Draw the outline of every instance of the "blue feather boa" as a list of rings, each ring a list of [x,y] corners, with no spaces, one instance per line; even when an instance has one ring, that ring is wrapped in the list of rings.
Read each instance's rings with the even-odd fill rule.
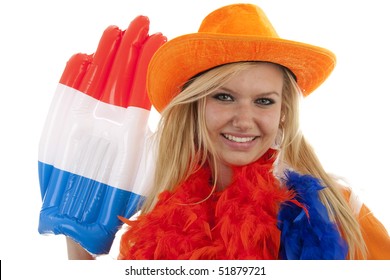
[[[279,255],[281,259],[294,260],[335,260],[346,259],[348,251],[348,246],[341,236],[337,227],[330,219],[327,210],[320,200],[318,192],[324,188],[318,179],[308,175],[302,175],[292,171],[286,171],[285,185],[296,192],[296,200],[305,207],[305,210],[291,202],[287,202],[283,204],[278,215],[278,227],[281,232],[281,243]]]

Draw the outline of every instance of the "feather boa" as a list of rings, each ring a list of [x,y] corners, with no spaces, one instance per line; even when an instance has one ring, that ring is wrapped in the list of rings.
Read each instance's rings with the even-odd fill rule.
[[[280,181],[275,178],[272,172],[272,168],[276,153],[271,150],[256,162],[244,167],[236,167],[231,185],[221,192],[215,192],[210,195],[212,188],[209,183],[211,176],[209,168],[203,167],[173,191],[166,191],[160,194],[157,204],[151,212],[141,215],[134,221],[124,220],[130,227],[122,236],[119,259],[262,259],[343,258],[344,251],[336,245],[342,244],[342,240],[335,226],[330,222],[323,205],[319,202],[317,193],[320,188],[318,182],[291,172],[287,174],[286,188],[280,186]]]
[[[296,198],[305,208],[297,207],[296,203],[287,202],[282,205],[278,216],[279,220],[278,225],[281,230],[281,246],[280,257],[283,259],[312,259],[316,260],[325,259],[329,260],[334,259],[345,259],[348,252],[348,248],[346,243],[341,237],[337,227],[329,218],[327,210],[320,200],[318,192],[324,188],[318,179],[308,175],[301,175],[292,171],[286,171],[285,185],[296,192]]]

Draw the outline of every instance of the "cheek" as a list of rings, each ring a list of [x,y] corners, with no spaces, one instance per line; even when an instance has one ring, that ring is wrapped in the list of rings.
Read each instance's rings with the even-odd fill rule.
[[[226,118],[227,115],[225,111],[221,110],[218,109],[217,106],[213,106],[212,104],[208,104],[207,106],[206,104],[205,117],[206,127],[210,134],[214,133],[220,129],[227,122]]]
[[[264,134],[270,137],[275,137],[278,131],[280,123],[280,111],[274,111],[276,112],[271,112],[268,114],[264,114],[258,118],[258,124]]]
[[[210,106],[206,106],[205,117],[206,126],[208,131],[212,130],[212,128],[216,120],[215,119],[215,115],[213,111],[208,107]]]

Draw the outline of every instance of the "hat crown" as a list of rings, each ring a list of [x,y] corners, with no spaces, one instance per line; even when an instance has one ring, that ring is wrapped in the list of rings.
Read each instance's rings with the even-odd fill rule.
[[[271,23],[263,11],[257,6],[250,4],[233,4],[221,8],[214,11],[204,18],[199,29],[199,32],[204,33],[215,33],[228,34],[267,37],[273,37],[278,38],[278,35]]]

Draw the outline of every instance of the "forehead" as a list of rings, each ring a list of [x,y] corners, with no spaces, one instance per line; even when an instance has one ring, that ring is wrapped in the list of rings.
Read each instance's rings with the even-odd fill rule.
[[[264,92],[273,92],[282,93],[284,79],[284,75],[282,67],[278,65],[270,63],[259,62],[259,63],[245,65],[244,67],[238,69],[238,71],[234,71],[233,75],[221,86],[228,87],[232,89],[236,89],[252,90]]]

